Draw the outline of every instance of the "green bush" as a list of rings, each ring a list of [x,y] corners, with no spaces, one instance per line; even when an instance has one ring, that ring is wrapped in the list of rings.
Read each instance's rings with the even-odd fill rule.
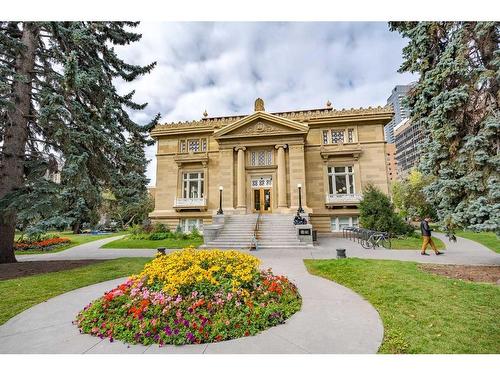
[[[388,196],[383,193],[371,184],[364,189],[363,198],[359,205],[360,215],[360,224],[363,228],[392,233],[390,234],[411,235],[415,229],[405,222],[394,210],[394,208]]]
[[[162,223],[155,223],[155,224],[153,227],[152,233],[167,233],[170,231],[166,225]]]
[[[170,237],[170,233],[166,232],[154,232],[150,234],[148,238],[150,240],[162,240],[166,239]]]

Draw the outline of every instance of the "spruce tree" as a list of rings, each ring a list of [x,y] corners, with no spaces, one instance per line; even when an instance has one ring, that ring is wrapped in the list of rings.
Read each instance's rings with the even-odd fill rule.
[[[140,40],[141,35],[131,30],[138,24],[131,22],[0,22],[0,142],[1,146],[0,163],[0,263],[15,262],[13,247],[14,234],[18,215],[25,221],[32,220],[34,215],[48,223],[66,223],[78,228],[82,220],[90,219],[99,206],[103,191],[107,189],[130,198],[135,193],[144,194],[146,181],[144,173],[146,163],[143,148],[149,141],[147,135],[159,116],[143,127],[132,120],[127,111],[144,109],[146,105],[133,102],[134,91],[120,95],[115,87],[116,80],[131,81],[153,69],[155,62],[145,66],[132,65],[119,58],[114,49],[114,45],[126,45]],[[61,183],[56,185],[43,177],[55,156],[62,160]],[[35,204],[30,208],[28,202]]]
[[[499,141],[500,123],[499,100],[499,75],[500,59],[498,22],[392,22],[389,27],[409,40],[403,51],[403,63],[399,71],[417,73],[419,78],[408,99],[412,120],[420,123],[426,140],[423,145],[419,168],[426,174],[437,177],[424,191],[435,207],[439,218],[450,232],[459,227],[480,230],[491,230],[500,233],[500,174]]]

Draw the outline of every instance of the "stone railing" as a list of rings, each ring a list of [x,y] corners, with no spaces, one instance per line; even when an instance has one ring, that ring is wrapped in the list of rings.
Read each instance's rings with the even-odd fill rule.
[[[206,198],[176,198],[174,202],[174,207],[202,207],[206,206]]]
[[[327,204],[348,203],[359,203],[362,199],[362,195],[360,194],[327,194],[326,197],[326,202]]]

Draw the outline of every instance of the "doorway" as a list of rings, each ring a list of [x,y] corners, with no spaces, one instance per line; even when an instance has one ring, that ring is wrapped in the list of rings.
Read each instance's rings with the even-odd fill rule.
[[[272,196],[270,188],[261,188],[253,190],[253,212],[268,213],[272,212]]]

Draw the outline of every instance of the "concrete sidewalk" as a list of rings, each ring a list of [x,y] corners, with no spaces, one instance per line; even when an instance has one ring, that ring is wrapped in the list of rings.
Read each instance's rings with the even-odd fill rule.
[[[226,353],[263,354],[267,353],[278,354],[291,353],[295,354],[318,353],[376,353],[383,339],[383,325],[377,312],[368,302],[352,291],[340,285],[308,273],[301,259],[294,257],[267,259],[263,262],[263,268],[272,267],[276,274],[286,274],[298,287],[303,300],[302,309],[290,318],[285,324],[273,327],[257,335],[224,342],[210,344],[157,347],[159,346],[127,345],[116,341],[112,343],[84,334],[80,334],[76,326],[72,325],[72,321],[80,310],[89,302],[101,296],[104,292],[113,288],[124,279],[113,280],[93,285],[60,295],[25,311],[10,320],[0,327],[0,353],[176,353],[197,354]]]
[[[346,248],[348,257],[410,261],[426,263],[483,265],[500,265],[500,255],[473,241],[461,238],[455,243],[449,243],[442,234],[435,234],[448,246],[443,256],[421,256],[419,250],[388,250],[384,249],[366,250],[355,242],[346,239],[329,237],[320,238],[320,244],[311,249],[266,249],[251,253],[263,260],[263,267],[271,267],[275,273],[288,276],[298,287],[303,298],[303,308],[283,325],[271,328],[255,336],[213,344],[157,347],[157,346],[128,345],[118,342],[111,343],[88,335],[79,334],[78,330],[71,322],[79,311],[89,302],[116,286],[122,280],[114,280],[86,287],[58,296],[31,308],[16,316],[0,327],[0,353],[300,353],[376,353],[383,337],[383,327],[377,311],[366,301],[352,291],[338,284],[309,274],[304,266],[303,259],[325,259],[336,258],[336,248]],[[124,257],[143,257],[154,256],[156,251],[152,249],[99,249],[103,245],[118,238],[114,237],[80,245],[58,253],[35,255],[18,256],[18,260],[109,259]]]

